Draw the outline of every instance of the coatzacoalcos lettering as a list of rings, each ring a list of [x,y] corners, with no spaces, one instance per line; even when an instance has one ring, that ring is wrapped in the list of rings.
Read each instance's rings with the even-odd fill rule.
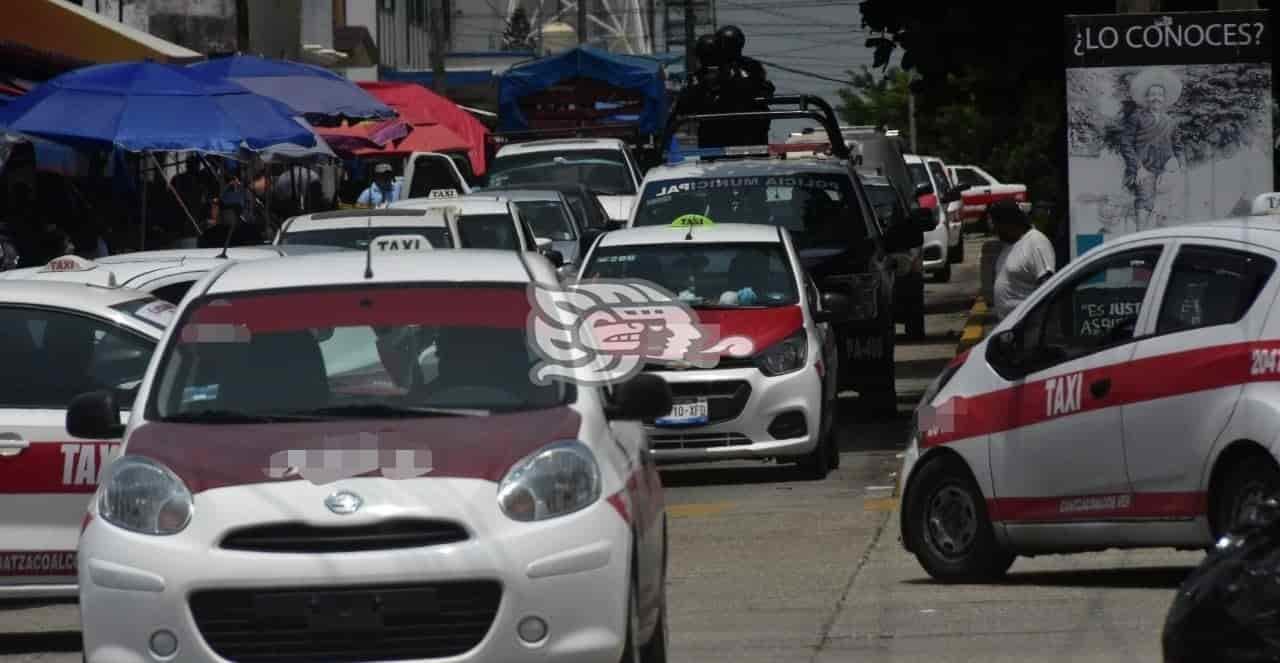
[[[655,197],[665,197],[677,193],[728,188],[757,187],[783,187],[807,189],[840,190],[840,184],[835,179],[798,176],[772,176],[767,178],[753,177],[727,178],[714,178],[682,182],[677,184],[659,185],[661,187]]]
[[[1074,48],[1075,55],[1084,56],[1087,51],[1116,49],[1121,43],[1131,49],[1196,48],[1204,46],[1219,47],[1247,47],[1260,45],[1266,26],[1261,22],[1237,23],[1193,24],[1177,25],[1170,16],[1165,17],[1148,26],[1136,25],[1121,29],[1114,26],[1084,27],[1077,31]]]
[[[1096,511],[1122,510],[1130,508],[1132,501],[1131,495],[1114,495],[1072,498],[1062,500],[1059,505],[1059,513],[1065,513]]]
[[[72,552],[43,552],[39,553],[25,552],[0,553],[0,575],[14,575],[48,573],[56,572],[70,575],[76,573],[76,554]]]

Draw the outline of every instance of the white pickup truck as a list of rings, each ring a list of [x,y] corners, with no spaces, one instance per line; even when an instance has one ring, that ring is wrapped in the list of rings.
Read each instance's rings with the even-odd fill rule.
[[[1030,213],[1032,207],[1028,199],[1027,187],[1022,184],[1003,183],[981,168],[974,165],[948,166],[952,178],[961,189],[963,202],[962,219],[966,222],[982,220],[986,217],[988,207],[998,200],[1013,199],[1025,213]]]

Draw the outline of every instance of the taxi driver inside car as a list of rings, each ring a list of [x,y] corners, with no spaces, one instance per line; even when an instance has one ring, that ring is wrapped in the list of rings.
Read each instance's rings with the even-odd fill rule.
[[[916,411],[901,472],[903,543],[935,579],[991,578],[1004,572],[1017,554],[1049,554],[1122,547],[1203,548],[1243,516],[1252,500],[1280,487],[1280,465],[1268,445],[1277,424],[1271,380],[1280,372],[1280,343],[1274,341],[1275,270],[1280,258],[1280,227],[1270,222],[1280,211],[1280,193],[1255,197],[1250,216],[1192,223],[1121,236],[1085,254],[1045,284],[987,338],[952,361],[927,389]]]
[[[380,647],[355,633],[402,631],[395,650],[379,650],[380,658],[450,658],[454,660],[628,660],[665,661],[665,530],[660,478],[646,454],[641,420],[670,412],[671,394],[661,379],[644,375],[604,390],[562,380],[540,385],[529,378],[536,357],[527,338],[530,284],[559,287],[553,266],[534,254],[473,250],[437,251],[424,262],[397,238],[377,237],[366,252],[283,258],[272,265],[232,262],[195,285],[152,361],[127,426],[119,426],[109,392],[78,397],[66,417],[76,436],[95,440],[124,432],[124,451],[103,477],[82,534],[79,556],[84,647],[88,662],[115,660],[119,653],[195,662],[255,656],[268,641],[310,661],[342,658]],[[376,452],[382,475],[315,461],[355,445],[361,470]],[[339,591],[385,608],[382,614],[356,606],[345,621],[330,609]],[[240,598],[268,610],[241,617],[243,628],[223,628]],[[363,532],[373,525],[400,533],[373,545]],[[407,475],[385,465],[410,452]],[[302,621],[297,629],[276,619],[285,613]],[[458,610],[476,617],[457,622]],[[350,637],[312,638],[317,632]]]

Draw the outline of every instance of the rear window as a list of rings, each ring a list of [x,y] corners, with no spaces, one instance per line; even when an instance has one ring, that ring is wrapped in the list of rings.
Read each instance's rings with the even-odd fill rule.
[[[462,248],[487,249],[518,251],[523,249],[515,229],[515,221],[511,216],[499,214],[474,214],[458,217],[458,234]]]
[[[911,163],[908,166],[914,184],[918,186],[922,184],[928,186],[928,193],[934,193],[933,185],[925,166],[921,163]]]
[[[589,149],[566,151],[548,151],[509,155],[496,158],[490,166],[489,181],[491,186],[506,187],[544,183],[584,184],[591,190],[606,195],[633,195],[635,190],[631,171],[621,151],[609,149]]]
[[[799,248],[857,243],[867,238],[869,231],[850,177],[831,173],[798,173],[793,175],[710,178],[691,178],[655,181],[646,185],[637,204],[635,226],[668,225],[683,215],[696,214],[708,217],[715,223],[767,224],[788,228]]]
[[[380,235],[417,235],[425,238],[434,248],[453,248],[452,241],[447,228],[437,227],[425,227],[420,225],[395,227],[381,226],[372,228],[358,227],[318,230],[289,231],[281,235],[280,244],[311,245],[366,250],[371,240]]]

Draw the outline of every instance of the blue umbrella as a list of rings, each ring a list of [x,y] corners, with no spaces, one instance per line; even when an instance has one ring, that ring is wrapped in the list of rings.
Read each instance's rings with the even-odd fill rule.
[[[214,59],[189,65],[188,68],[205,76],[231,80],[261,95],[276,99],[313,121],[323,118],[372,119],[396,117],[394,110],[347,79],[324,68],[290,61],[272,60],[249,55],[239,55]]]
[[[293,117],[292,110],[279,102],[257,94],[230,81],[210,81],[182,67],[150,62],[129,62],[86,67],[60,75],[0,108],[0,125],[11,133],[24,134],[78,147],[101,148],[108,146],[131,152],[170,151],[197,151],[237,157],[285,144],[312,147],[317,144],[313,130]]]

